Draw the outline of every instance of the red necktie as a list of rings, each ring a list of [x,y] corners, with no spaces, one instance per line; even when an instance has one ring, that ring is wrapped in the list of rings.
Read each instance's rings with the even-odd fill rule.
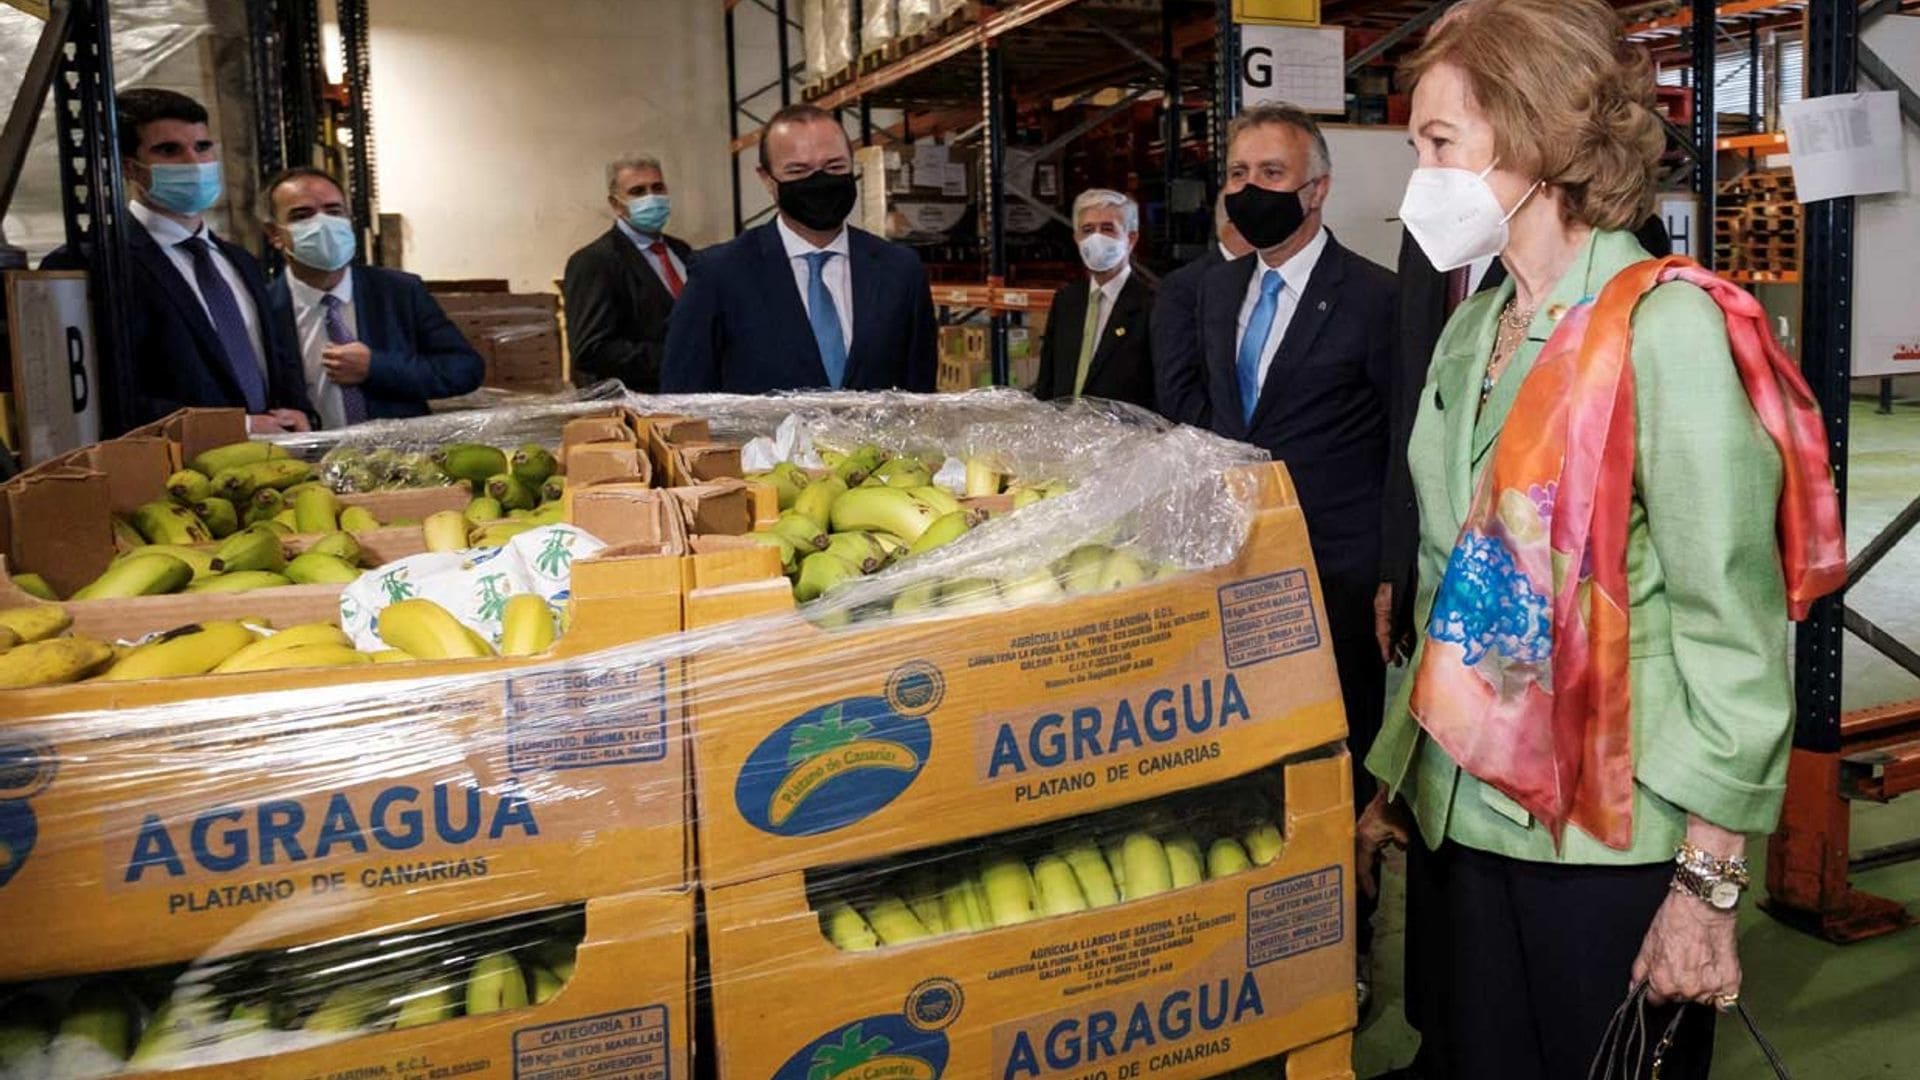
[[[1471,266],[1461,266],[1447,273],[1447,283],[1446,311],[1449,316],[1469,296]]]
[[[648,249],[658,261],[663,278],[670,292],[676,300],[680,297],[684,284],[674,264],[669,247],[663,240],[656,240]]]

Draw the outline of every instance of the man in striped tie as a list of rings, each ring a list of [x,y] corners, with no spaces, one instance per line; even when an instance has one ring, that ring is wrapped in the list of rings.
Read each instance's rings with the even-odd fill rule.
[[[309,393],[325,429],[349,426],[369,419],[419,416],[429,412],[429,400],[461,396],[478,388],[484,378],[484,362],[415,276],[392,270],[352,264],[358,246],[343,186],[329,174],[312,167],[295,167],[271,179],[261,193],[261,215],[270,241],[286,258],[287,271],[269,289],[274,312],[296,328]]]
[[[615,221],[612,228],[568,258],[562,284],[574,384],[585,386],[604,379],[618,379],[634,392],[657,392],[669,318],[683,291],[694,254],[688,243],[666,232],[671,210],[671,193],[660,161],[649,155],[630,155],[607,165],[607,207]]]
[[[117,136],[128,193],[128,276],[123,300],[129,348],[125,379],[104,379],[109,435],[161,418],[182,407],[238,407],[248,411],[251,431],[261,433],[308,430],[312,416],[288,326],[272,317],[259,264],[244,248],[215,234],[207,214],[225,195],[218,143],[213,138],[206,109],[193,99],[170,90],[138,88],[117,95]],[[45,258],[42,269],[86,269],[86,253],[62,247]]]

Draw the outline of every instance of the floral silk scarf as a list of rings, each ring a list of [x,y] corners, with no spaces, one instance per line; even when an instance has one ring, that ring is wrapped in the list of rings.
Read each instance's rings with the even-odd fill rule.
[[[1780,453],[1784,468],[1777,533],[1792,618],[1804,618],[1812,602],[1845,584],[1846,552],[1822,417],[1808,385],[1771,335],[1764,310],[1752,296],[1685,258],[1671,257],[1634,264],[1564,316],[1522,384],[1437,590],[1410,702],[1416,721],[1463,770],[1507,795],[1548,827],[1559,845],[1568,822],[1615,850],[1631,846],[1634,785],[1630,699],[1627,544],[1636,448],[1630,317],[1641,298],[1659,284],[1680,279],[1706,290],[1725,314],[1733,359],[1756,414]]]

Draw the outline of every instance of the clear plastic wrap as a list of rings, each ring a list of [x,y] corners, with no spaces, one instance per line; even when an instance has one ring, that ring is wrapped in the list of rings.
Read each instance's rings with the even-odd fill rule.
[[[1249,448],[1100,402],[1053,406],[1006,391],[944,396],[829,394],[625,399],[633,413],[703,417],[714,435],[745,441],[803,429],[814,452],[872,445],[894,454],[981,462],[1065,489],[1014,510],[1002,494],[971,532],[798,605],[772,548],[684,524],[573,564],[566,631],[547,655],[0,690],[0,916],[19,931],[0,959],[0,1066],[21,1075],[106,1075],[124,1059],[189,1075],[685,1076],[707,1054],[726,1078],[1069,1076],[1126,1068],[1197,1080],[1288,1052],[1265,1076],[1336,1077],[1352,1022],[1351,794],[1340,701],[1303,522],[1285,472]],[[387,428],[375,442],[511,441],[579,414],[580,402],[551,402],[498,416],[450,414]],[[622,498],[651,509],[677,494],[619,484],[571,490],[576,514]],[[1076,584],[1073,561],[1094,549],[1139,573]],[[1009,583],[1050,580],[1043,599]],[[950,894],[966,921],[928,903]]]
[[[861,38],[861,47],[864,53],[870,54],[879,52],[894,41],[900,34],[897,0],[863,0],[863,18]]]

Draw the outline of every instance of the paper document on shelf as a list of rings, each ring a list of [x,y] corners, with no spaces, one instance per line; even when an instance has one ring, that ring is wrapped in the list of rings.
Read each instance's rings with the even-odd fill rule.
[[[1785,104],[1782,111],[1798,200],[1803,203],[1839,197],[1904,191],[1907,185],[1898,94],[1890,91],[1833,95]]]
[[[968,183],[969,168],[963,163],[951,163],[946,166],[943,186],[943,194],[947,196],[959,196],[964,197],[968,192]]]
[[[1284,101],[1314,113],[1345,114],[1346,108],[1345,39],[1343,27],[1242,26],[1241,31],[1241,56],[1240,73],[1242,97],[1245,106]]]
[[[945,144],[922,143],[913,145],[913,157],[916,167],[936,171],[943,169],[949,162],[949,149]]]

